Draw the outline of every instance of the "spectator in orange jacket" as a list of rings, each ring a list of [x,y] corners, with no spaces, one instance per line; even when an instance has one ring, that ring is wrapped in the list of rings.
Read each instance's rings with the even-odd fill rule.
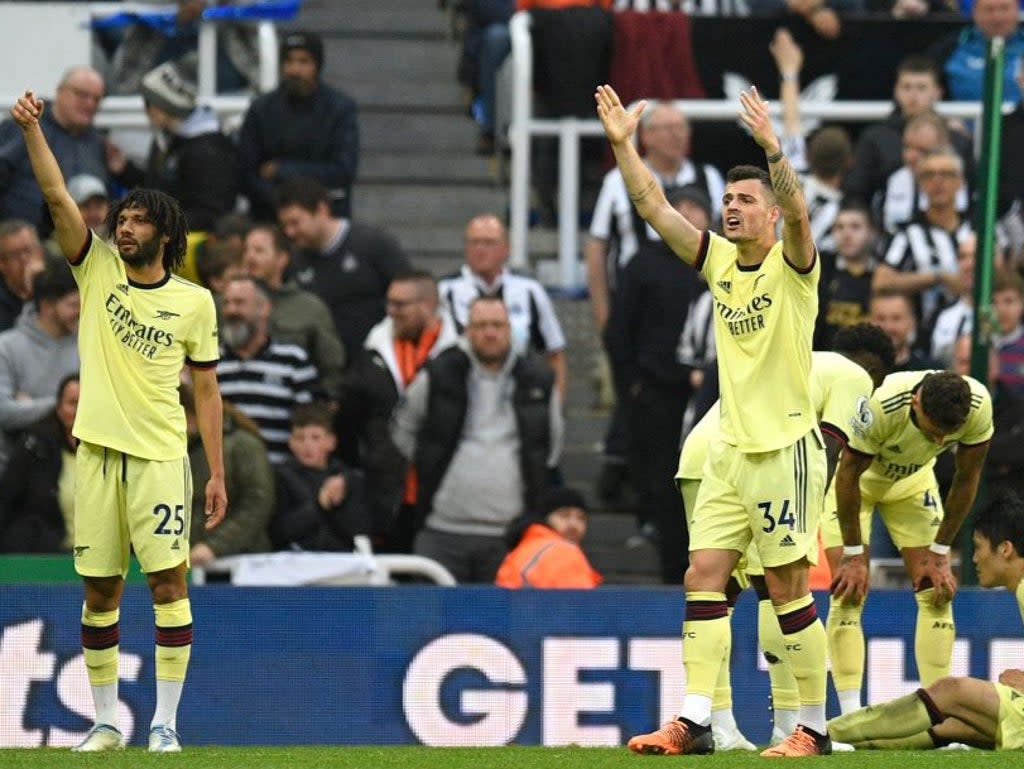
[[[580,546],[587,529],[587,515],[585,502],[580,492],[570,488],[558,488],[547,491],[542,501],[540,515],[524,516],[511,524],[506,535],[510,551],[497,571],[496,586],[509,588],[594,588],[602,582],[602,577],[593,569]]]

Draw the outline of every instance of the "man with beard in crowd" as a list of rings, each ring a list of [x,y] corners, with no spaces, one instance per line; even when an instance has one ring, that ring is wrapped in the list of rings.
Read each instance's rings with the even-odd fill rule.
[[[313,32],[293,31],[285,35],[280,45],[281,83],[276,89],[255,99],[249,107],[239,133],[239,162],[243,191],[250,201],[252,217],[257,221],[274,219],[274,193],[281,183],[296,176],[313,177],[330,190],[332,215],[347,216],[351,211],[350,197],[359,157],[359,138],[356,103],[342,91],[331,88],[322,82],[323,41]]]

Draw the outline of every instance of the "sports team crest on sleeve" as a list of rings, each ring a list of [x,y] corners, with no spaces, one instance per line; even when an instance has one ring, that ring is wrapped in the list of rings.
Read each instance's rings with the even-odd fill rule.
[[[855,433],[860,437],[864,437],[874,420],[874,416],[869,404],[869,399],[863,395],[858,397],[856,402],[855,415],[850,419],[851,426]]]

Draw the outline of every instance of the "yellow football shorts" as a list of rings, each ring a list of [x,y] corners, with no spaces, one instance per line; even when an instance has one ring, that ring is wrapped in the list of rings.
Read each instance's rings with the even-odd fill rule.
[[[175,567],[184,561],[188,566],[192,479],[187,455],[179,459],[167,461],[146,460],[82,441],[77,449],[76,468],[74,558],[76,571],[84,577],[127,576],[130,555],[133,548],[143,572],[150,573]]]
[[[823,440],[816,428],[791,445],[771,452],[743,453],[735,447],[717,439],[711,443],[694,509],[690,532],[690,550],[713,549],[729,549],[744,553],[752,541],[764,566],[771,568],[816,555],[818,530],[827,471]]]
[[[872,511],[877,508],[884,524],[897,548],[924,547],[932,543],[944,516],[944,512],[937,481],[930,468],[894,484],[870,480],[861,484],[861,523],[862,537],[865,543],[870,542],[872,522]],[[822,529],[825,548],[841,547],[843,543],[834,504],[831,512],[824,516]]]
[[[1008,686],[998,683],[994,683],[999,699],[998,722],[996,737],[996,750],[1024,750],[1024,695]]]

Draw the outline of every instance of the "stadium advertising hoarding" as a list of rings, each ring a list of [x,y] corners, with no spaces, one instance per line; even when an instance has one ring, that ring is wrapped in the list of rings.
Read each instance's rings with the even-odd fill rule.
[[[674,715],[685,680],[680,660],[681,595],[675,589],[610,589],[591,591],[504,591],[487,587],[444,588],[426,587],[289,589],[251,589],[211,586],[193,589],[196,640],[179,717],[180,731],[188,744],[296,744],[404,744],[457,745],[546,744],[616,745]],[[0,607],[0,747],[67,746],[79,740],[89,726],[92,707],[79,642],[80,589],[76,586],[4,586]],[[1019,615],[1012,597],[1004,592],[964,591],[955,603],[958,628],[953,673],[989,677],[1024,658]],[[915,689],[912,634],[916,608],[909,592],[873,592],[863,623],[869,632],[867,698],[877,701]],[[146,735],[154,701],[152,608],[145,587],[129,585],[121,614],[121,726],[136,744]],[[756,645],[756,603],[749,593],[742,598],[734,616],[733,680],[735,710],[740,727],[755,741],[766,742],[769,734],[768,684]],[[819,612],[824,616],[828,600],[820,599]]]

